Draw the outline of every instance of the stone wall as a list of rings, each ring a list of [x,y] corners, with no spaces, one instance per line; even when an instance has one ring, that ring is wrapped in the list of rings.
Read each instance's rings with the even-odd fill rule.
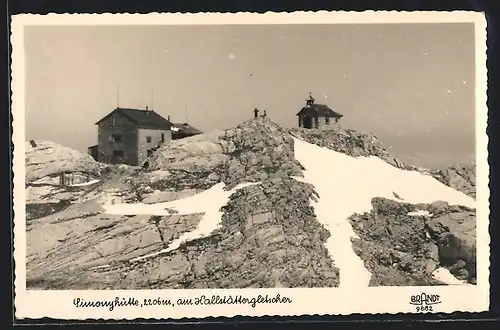
[[[328,122],[326,117],[319,117],[318,120],[318,129],[338,129],[340,128],[340,124],[337,120],[336,122],[336,118],[330,118]]]
[[[120,163],[132,165],[138,165],[137,144],[137,129],[135,124],[123,117],[116,114],[114,114],[100,123],[98,129],[98,157],[100,162],[105,163]],[[113,159],[113,151],[123,151],[123,158],[120,160]],[[113,134],[121,135],[121,142],[115,142],[111,140]]]
[[[322,117],[314,118],[313,116],[312,121],[312,129],[340,129],[340,122],[339,124],[340,119],[336,120],[335,118],[330,118],[328,121],[326,117]],[[308,121],[307,116],[299,116],[298,119],[298,126],[302,128],[307,121]]]

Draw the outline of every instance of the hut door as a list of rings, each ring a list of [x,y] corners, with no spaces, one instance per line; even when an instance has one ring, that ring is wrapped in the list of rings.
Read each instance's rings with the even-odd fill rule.
[[[311,116],[305,116],[303,119],[303,127],[309,129],[313,128],[313,117]]]
[[[124,157],[123,151],[119,150],[114,150],[111,162],[113,164],[122,164],[123,162],[123,155]]]

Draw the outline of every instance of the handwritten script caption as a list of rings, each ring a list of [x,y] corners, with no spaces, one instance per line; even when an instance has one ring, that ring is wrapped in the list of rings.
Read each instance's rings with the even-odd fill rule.
[[[168,306],[172,307],[179,306],[199,306],[222,305],[249,305],[253,308],[259,305],[270,304],[289,304],[293,302],[290,298],[278,294],[274,296],[264,295],[259,295],[251,297],[247,297],[240,295],[213,295],[209,297],[204,295],[194,298],[180,298],[176,300],[158,297],[139,300],[133,297],[118,297],[108,300],[85,300],[81,298],[74,298],[73,305],[77,308],[106,308],[110,311],[123,307],[134,308],[139,308],[155,306]]]

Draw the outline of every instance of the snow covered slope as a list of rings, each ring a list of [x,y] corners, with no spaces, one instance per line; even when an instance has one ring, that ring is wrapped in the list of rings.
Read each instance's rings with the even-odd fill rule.
[[[318,220],[329,230],[332,236],[328,239],[326,246],[336,264],[340,269],[340,287],[364,287],[368,286],[371,274],[364,266],[363,262],[352,250],[351,238],[356,236],[347,218],[356,213],[369,212],[372,208],[371,201],[372,197],[382,197],[408,203],[430,203],[441,200],[453,204],[476,208],[474,199],[443,184],[431,177],[415,171],[402,170],[391,165],[377,157],[361,157],[357,158],[309,143],[295,138],[295,158],[306,168],[303,172],[304,178],[295,177],[297,180],[306,182],[314,185],[319,196],[319,201],[313,203]]]

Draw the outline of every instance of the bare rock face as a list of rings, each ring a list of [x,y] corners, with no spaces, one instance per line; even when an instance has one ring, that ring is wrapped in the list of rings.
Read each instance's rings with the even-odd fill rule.
[[[284,130],[279,126],[267,118],[260,118],[247,121],[233,129],[226,131],[220,138],[220,142],[223,147],[224,152],[230,156],[222,169],[221,180],[231,187],[243,182],[257,182],[276,177],[285,178],[291,176],[301,176],[301,166],[294,156],[294,142],[292,137]]]
[[[78,286],[79,277],[92,270],[93,267],[112,266],[164,248],[168,243],[177,238],[184,232],[194,230],[202,218],[202,214],[197,214],[180,216],[152,217],[147,215],[127,216],[107,215],[99,212],[99,208],[94,202],[88,202],[87,212],[66,209],[64,214],[60,213],[45,218],[39,219],[28,229],[27,262],[27,283],[29,287],[43,289],[47,288],[56,289],[65,288],[68,283],[73,283]]]
[[[425,204],[412,205],[382,198],[372,198],[373,210],[369,213],[352,215],[350,220],[354,230],[361,239],[354,239],[353,244],[355,251],[364,261],[372,276],[370,285],[374,286],[419,285],[430,285],[443,284],[432,278],[432,274],[438,267],[446,267],[454,274],[459,274],[459,278],[474,283],[476,274],[475,241],[475,226],[476,222],[474,210],[459,206],[450,206],[445,202],[439,201],[429,205]],[[407,214],[416,210],[428,211],[429,215],[416,216]]]
[[[437,170],[432,170],[430,174],[440,182],[473,198],[476,198],[476,170],[475,165],[455,165],[443,169]]]
[[[290,179],[283,179],[241,189],[233,194],[229,203],[223,208],[222,227],[209,237],[187,242],[171,253],[152,258],[139,265],[113,272],[110,274],[126,273],[118,285],[124,288],[222,288],[301,287],[329,287],[338,285],[338,271],[334,266],[323,244],[329,234],[316,220],[309,204],[308,194],[312,194],[312,189]],[[153,275],[149,277],[141,276],[144,273]]]
[[[167,171],[170,175],[163,180],[158,181],[151,187],[154,189],[164,190],[201,189],[206,189],[219,182],[221,178],[217,175],[221,170],[222,164],[226,162],[229,156],[223,152],[222,147],[219,142],[221,132],[216,131],[209,134],[204,134],[178,140],[171,141],[155,152],[151,160],[150,171]]]
[[[222,288],[303,287],[333,287],[338,285],[338,271],[328,254],[324,244],[330,233],[317,222],[309,201],[314,192],[311,186],[289,179],[277,178],[236,191],[231,197],[230,202],[223,208],[222,227],[207,237],[185,242],[176,250],[131,263],[131,258],[159,250],[184,231],[192,230],[197,224],[194,220],[163,218],[152,219],[145,216],[124,217],[101,215],[85,219],[85,226],[78,225],[82,218],[56,224],[52,222],[38,228],[36,234],[43,241],[43,233],[65,230],[54,237],[63,237],[62,241],[40,242],[43,246],[53,246],[49,251],[36,247],[29,248],[28,274],[36,274],[27,278],[32,288],[58,289],[89,289]],[[102,268],[92,267],[110,265]]]
[[[439,248],[439,256],[442,265],[449,267],[456,271],[462,270],[462,274],[467,273],[467,278],[476,279],[476,215],[475,211],[465,207],[455,206],[449,206],[446,202],[442,202],[439,208],[432,208],[436,211],[431,219],[426,222],[426,227],[429,234],[435,241]],[[457,264],[462,266],[457,268]]]

